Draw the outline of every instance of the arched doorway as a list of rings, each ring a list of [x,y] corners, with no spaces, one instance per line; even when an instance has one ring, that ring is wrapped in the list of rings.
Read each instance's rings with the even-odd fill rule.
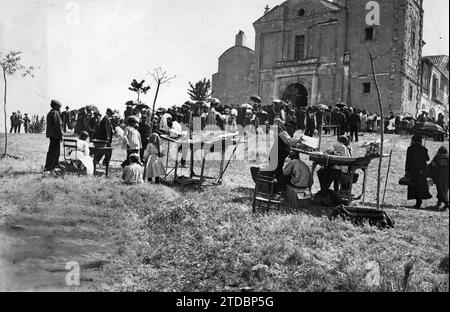
[[[283,92],[281,100],[298,108],[307,107],[308,105],[308,93],[307,89],[301,84],[299,83],[296,83],[289,85]]]

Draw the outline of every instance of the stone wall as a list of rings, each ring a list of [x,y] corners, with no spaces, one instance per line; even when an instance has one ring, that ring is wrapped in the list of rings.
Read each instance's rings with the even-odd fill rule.
[[[380,25],[374,26],[374,40],[366,41],[364,37],[366,28],[366,4],[369,0],[340,0],[333,3],[313,0],[289,0],[275,7],[254,23],[255,33],[254,72],[250,94],[258,94],[266,104],[276,98],[281,98],[283,92],[290,84],[301,83],[308,92],[308,105],[316,104],[334,105],[336,102],[345,102],[354,107],[378,113],[379,110],[376,90],[371,71],[369,51],[379,58],[374,62],[385,113],[392,112],[415,116],[420,101],[419,63],[421,58],[423,13],[420,0],[378,0],[380,4]],[[218,74],[213,77],[213,85],[221,84],[217,97],[223,97],[226,99],[241,98],[245,92],[244,90],[234,91],[240,78],[246,90],[248,67],[236,76],[236,69],[228,71],[225,66],[242,66],[242,63],[232,61],[233,54],[242,59],[238,51],[228,50],[221,63]],[[305,36],[304,59],[295,60],[295,36]],[[370,93],[363,92],[363,83],[371,83]],[[234,77],[243,76],[231,83],[234,78],[226,78],[229,75]],[[410,87],[413,89],[412,99],[409,96]],[[415,33],[415,41],[412,34]]]
[[[255,55],[254,51],[242,45],[236,45],[225,52],[219,59],[218,72],[212,76],[212,88],[214,91],[214,97],[219,98],[224,105],[238,105],[249,101],[249,96],[253,94],[253,74]],[[242,43],[241,37],[236,38],[237,44]]]

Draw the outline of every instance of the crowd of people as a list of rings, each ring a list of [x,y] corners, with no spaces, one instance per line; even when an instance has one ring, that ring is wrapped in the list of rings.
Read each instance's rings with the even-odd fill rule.
[[[21,132],[22,125],[23,125],[23,129],[25,133],[29,133],[31,120],[29,118],[27,113],[26,113],[22,116],[21,111],[16,111],[18,112],[13,112],[11,116],[10,117],[10,123],[11,127],[10,128],[10,133],[16,133],[20,134]]]
[[[152,113],[148,106],[128,103],[125,111],[121,113],[117,110],[112,111],[109,118],[113,126],[113,133],[118,126],[125,124],[128,117],[133,116],[138,118],[141,129],[141,135],[144,139],[148,137],[148,133],[142,133],[145,123],[152,125],[151,133],[157,130],[178,133],[182,132],[182,125],[188,126],[191,118],[201,118],[201,130],[208,126],[215,126],[222,130],[233,132],[250,127],[268,132],[270,127],[279,119],[284,123],[295,123],[296,129],[311,137],[318,135],[322,128],[325,134],[332,132],[337,136],[344,135],[349,135],[351,141],[358,142],[360,133],[378,133],[383,126],[386,133],[397,134],[406,133],[418,123],[431,122],[440,126],[445,132],[440,137],[441,142],[445,140],[445,133],[448,133],[448,125],[443,114],[439,114],[437,118],[431,118],[427,112],[422,112],[417,118],[405,117],[391,113],[382,122],[379,114],[349,107],[345,105],[328,106],[320,105],[313,107],[296,107],[281,100],[274,100],[270,105],[263,105],[258,97],[252,97],[252,103],[238,106],[222,105],[218,99],[212,99],[208,102],[193,102],[189,101],[180,106],[174,106],[167,109],[161,108]],[[68,106],[61,114],[63,133],[72,132],[79,134],[84,131],[88,133],[91,140],[100,138],[96,138],[103,116],[96,107],[91,105],[77,110],[71,110]],[[20,133],[22,123],[27,134],[31,120],[26,113],[23,117],[19,110],[11,115],[11,132]],[[143,142],[145,148],[147,142]]]
[[[443,116],[439,115],[438,120],[432,120],[425,111],[416,120],[412,118],[402,118],[391,113],[383,124],[378,115],[344,106],[334,107],[321,106],[304,108],[295,108],[277,99],[270,105],[263,105],[258,101],[236,107],[221,105],[217,99],[213,99],[209,102],[187,102],[181,106],[174,106],[168,109],[161,108],[153,113],[145,104],[128,104],[122,116],[119,112],[108,108],[104,116],[91,106],[80,109],[74,115],[67,106],[65,111],[61,113],[61,104],[57,101],[51,101],[52,109],[47,117],[47,136],[51,141],[44,171],[53,172],[57,170],[60,151],[60,145],[64,132],[71,131],[78,135],[79,145],[87,147],[75,156],[89,165],[93,161],[99,165],[102,159],[89,159],[87,141],[102,141],[111,148],[113,136],[118,134],[123,140],[123,146],[127,151],[127,157],[122,164],[124,182],[131,184],[141,183],[145,181],[159,183],[166,172],[162,159],[160,134],[179,136],[183,135],[183,126],[194,127],[192,120],[197,117],[202,130],[207,126],[212,126],[235,133],[238,129],[259,128],[264,132],[269,130],[270,126],[278,126],[278,137],[271,149],[269,162],[276,159],[276,163],[270,163],[270,172],[277,177],[279,190],[283,190],[287,184],[304,187],[308,173],[307,166],[299,160],[299,156],[291,153],[291,147],[301,142],[302,138],[294,138],[294,133],[300,129],[307,136],[312,137],[322,130],[326,133],[334,132],[338,139],[329,152],[335,155],[352,157],[351,142],[358,142],[360,132],[377,132],[383,125],[387,132],[396,133],[410,129],[418,122],[435,122],[443,128],[447,128]],[[420,138],[416,136],[408,153],[406,171],[411,177],[411,184],[408,191],[408,199],[417,199],[416,207],[421,207],[422,200],[430,198],[426,178],[430,176],[431,166],[426,171],[422,170],[429,159],[425,147],[419,147]],[[433,162],[433,175],[439,194],[439,207],[448,207],[448,179],[443,178],[441,172],[448,172],[448,153],[442,148]],[[346,168],[323,168],[318,174],[322,189],[328,189],[334,181],[335,191],[343,193],[348,186],[342,185],[341,177]],[[92,174],[92,167],[86,164],[87,174]],[[106,155],[103,160],[103,165],[107,165],[110,160]],[[285,161],[289,156],[291,162],[285,167]],[[184,154],[180,162],[187,162]]]

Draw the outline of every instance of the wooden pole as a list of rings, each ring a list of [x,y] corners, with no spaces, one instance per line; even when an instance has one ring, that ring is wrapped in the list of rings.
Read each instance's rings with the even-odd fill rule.
[[[391,167],[392,157],[393,152],[391,149],[390,155],[387,173],[386,178],[384,191],[382,203],[382,207],[384,207],[385,199],[385,197],[387,189],[388,181]]]
[[[4,84],[4,112],[5,126],[4,124],[5,132],[5,146],[4,155],[2,155],[6,158],[8,156],[7,151],[8,141],[7,122],[7,113],[6,109],[7,101],[7,82],[6,71],[4,67],[2,67],[3,72]]]
[[[380,147],[381,147],[380,157],[378,169],[377,180],[377,209],[380,209],[380,199],[381,181],[381,177],[382,165],[384,149],[384,120],[383,107],[381,95],[375,72],[374,59],[373,54],[369,51],[372,74],[376,88],[379,106],[380,111],[381,125],[381,143]]]

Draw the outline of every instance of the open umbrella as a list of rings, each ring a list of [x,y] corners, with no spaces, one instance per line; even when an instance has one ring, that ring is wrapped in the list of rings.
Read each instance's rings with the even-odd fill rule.
[[[344,108],[348,107],[348,105],[344,103],[340,102],[338,102],[337,104],[336,102],[336,107],[340,108]]]
[[[94,113],[98,113],[99,115],[100,111],[95,105],[87,105],[86,108],[87,111],[92,111]]]
[[[438,125],[434,123],[430,122],[426,122],[424,123],[420,123],[414,126],[410,131],[413,134],[419,134],[431,137],[444,133],[445,133],[444,129]]]
[[[268,116],[269,114],[269,113],[263,110],[262,110],[258,112],[257,113],[257,114],[262,116],[263,115]]]
[[[139,118],[133,115],[130,115],[132,116],[127,117],[125,123],[128,125],[130,121],[135,121],[136,123],[140,123],[140,122]]]
[[[151,108],[147,105],[145,104],[138,104],[137,106],[136,104],[136,109],[139,110],[143,110],[145,109],[146,110]]]
[[[135,106],[138,104],[134,101],[130,100],[131,101],[128,101],[124,104],[127,106]]]
[[[323,104],[318,104],[316,107],[319,109],[328,110],[329,108],[327,105]]]
[[[221,103],[219,99],[215,98],[212,98],[208,101],[213,105],[220,105],[220,103]]]
[[[239,108],[244,109],[248,109],[253,110],[253,106],[247,103],[245,103],[241,105],[240,104]]]
[[[250,100],[259,104],[263,103],[262,102],[262,100],[259,96],[255,95],[253,96],[252,97],[251,95]]]

